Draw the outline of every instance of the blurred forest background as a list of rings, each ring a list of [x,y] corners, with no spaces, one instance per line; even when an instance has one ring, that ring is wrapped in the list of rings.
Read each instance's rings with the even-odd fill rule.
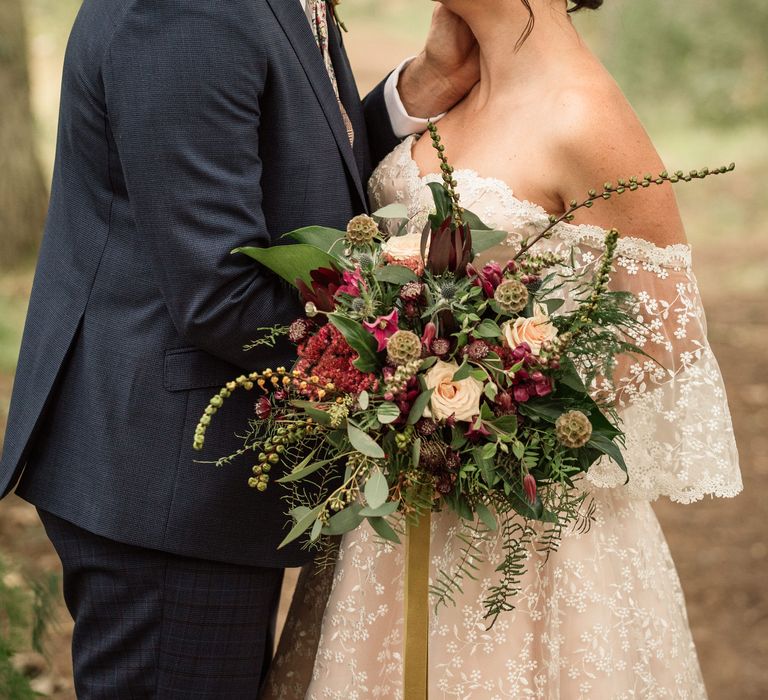
[[[732,501],[706,501],[689,507],[660,502],[656,507],[675,556],[688,600],[690,617],[711,697],[715,700],[768,698],[768,547],[765,534],[768,511],[764,479],[768,474],[768,375],[764,367],[768,324],[768,199],[765,185],[768,160],[768,3],[764,0],[608,0],[603,10],[575,17],[587,41],[604,60],[646,124],[669,169],[690,169],[737,161],[735,174],[679,188],[678,195],[691,242],[710,326],[710,334],[728,386],[745,477],[745,493]],[[0,0],[0,438],[3,431],[53,160],[61,65],[69,29],[80,4],[75,0]],[[0,505],[0,697],[15,700],[32,696],[21,676],[31,677],[36,691],[61,700],[74,699],[69,670],[70,621],[58,597],[45,657],[33,653],[34,612],[45,612],[49,576],[58,572],[58,560],[48,545],[33,509],[13,497]],[[369,88],[404,57],[419,50],[433,5],[425,0],[345,0],[339,9],[350,30],[346,40],[362,91]],[[15,672],[8,659],[16,649],[26,653],[15,657]]]

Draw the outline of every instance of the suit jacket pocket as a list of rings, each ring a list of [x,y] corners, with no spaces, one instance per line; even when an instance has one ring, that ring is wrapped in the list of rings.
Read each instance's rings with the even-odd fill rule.
[[[196,348],[179,348],[165,351],[164,368],[164,388],[170,392],[184,391],[212,387],[221,387],[243,373],[242,369]]]

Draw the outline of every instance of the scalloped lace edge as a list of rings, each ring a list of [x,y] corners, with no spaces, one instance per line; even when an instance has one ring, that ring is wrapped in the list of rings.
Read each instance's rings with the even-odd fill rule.
[[[648,263],[656,266],[678,268],[690,268],[692,263],[692,250],[690,244],[682,243],[660,246],[647,239],[631,236],[620,236],[617,248],[617,256]],[[549,213],[539,204],[517,197],[512,187],[504,181],[497,178],[482,176],[476,170],[469,168],[457,168],[454,174],[459,178],[463,175],[492,187],[512,210],[522,209],[529,213],[534,222],[543,225],[549,224]],[[599,226],[588,224],[573,224],[562,222],[553,229],[569,245],[576,246],[582,244],[599,249],[602,245],[607,231]],[[410,176],[425,183],[440,181],[440,175],[435,173],[421,174],[419,167],[412,155],[412,145],[417,137],[411,135],[399,145],[391,155],[395,162],[405,167]],[[388,166],[388,157],[378,167],[382,169]]]

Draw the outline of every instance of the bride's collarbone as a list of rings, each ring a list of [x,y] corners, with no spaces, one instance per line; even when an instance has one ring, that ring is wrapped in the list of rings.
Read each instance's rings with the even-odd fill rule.
[[[549,157],[546,143],[538,143],[535,137],[524,139],[522,132],[503,132],[493,133],[486,129],[471,127],[463,129],[448,125],[446,129],[440,128],[441,139],[446,148],[445,155],[461,177],[462,172],[475,174],[479,177],[504,183],[516,198],[532,202],[542,207],[549,213],[556,215],[563,211],[563,203],[556,191],[556,184],[550,175],[557,170]],[[422,175],[438,173],[440,165],[428,135],[413,145],[412,157]]]

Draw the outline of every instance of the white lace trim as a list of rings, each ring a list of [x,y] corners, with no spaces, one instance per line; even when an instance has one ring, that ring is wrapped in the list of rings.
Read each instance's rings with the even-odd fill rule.
[[[538,227],[544,228],[549,225],[549,215],[541,205],[516,197],[512,187],[500,179],[482,176],[474,169],[462,168],[455,171],[455,176],[461,188],[495,194],[506,211],[517,211]],[[616,254],[654,265],[678,269],[690,267],[693,259],[690,244],[673,244],[661,247],[646,239],[629,236],[621,236]],[[423,176],[412,156],[412,147],[418,137],[410,136],[382,161],[370,184],[371,195],[380,206],[381,180],[377,175],[387,172],[389,177],[401,176],[408,180],[422,184],[441,181],[441,175],[432,173]],[[589,224],[571,224],[563,222],[555,227],[554,234],[569,246],[586,245],[601,250],[606,233],[601,227]],[[411,202],[421,203],[424,197],[412,197]],[[512,243],[520,239],[512,233]]]

